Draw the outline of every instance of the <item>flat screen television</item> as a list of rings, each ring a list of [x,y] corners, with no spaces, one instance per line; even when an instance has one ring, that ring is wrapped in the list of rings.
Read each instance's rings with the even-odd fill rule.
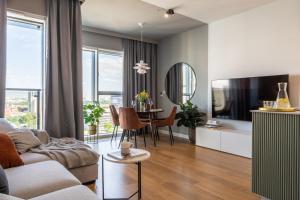
[[[235,120],[251,121],[251,114],[250,110],[255,110],[262,106],[264,100],[275,101],[277,96],[278,88],[277,83],[282,82],[289,82],[289,75],[278,75],[274,76],[251,77],[247,78],[239,78],[223,80],[216,80],[212,81],[212,118],[230,119]]]

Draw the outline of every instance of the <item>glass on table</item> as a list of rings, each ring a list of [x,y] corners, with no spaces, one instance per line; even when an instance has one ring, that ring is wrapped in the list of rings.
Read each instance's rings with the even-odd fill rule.
[[[136,106],[136,100],[132,100],[131,103],[132,108],[135,108]]]
[[[274,108],[275,102],[273,101],[263,101],[263,107],[266,108]]]

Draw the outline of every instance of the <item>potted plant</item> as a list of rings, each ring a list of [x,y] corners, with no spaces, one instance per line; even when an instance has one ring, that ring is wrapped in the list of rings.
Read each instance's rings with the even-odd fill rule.
[[[195,144],[195,131],[196,127],[201,126],[205,124],[206,113],[200,111],[197,106],[192,103],[189,101],[188,101],[184,104],[181,103],[180,106],[181,111],[176,114],[176,119],[178,119],[177,124],[178,127],[183,126],[187,127],[189,130],[189,137],[190,143]]]
[[[97,125],[99,124],[99,120],[103,115],[105,111],[99,104],[100,103],[89,103],[83,106],[83,110],[84,120],[86,124],[88,124],[89,129],[88,130],[89,134],[91,135],[95,135],[97,131]]]
[[[144,91],[141,92],[137,94],[135,98],[136,98],[136,99],[139,103],[139,107],[140,111],[145,111],[146,109],[146,102],[150,97],[149,93],[144,90]]]

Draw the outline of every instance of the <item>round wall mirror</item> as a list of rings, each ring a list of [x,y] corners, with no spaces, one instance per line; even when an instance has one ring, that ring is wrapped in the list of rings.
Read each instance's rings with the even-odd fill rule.
[[[185,103],[192,98],[195,92],[196,86],[196,77],[194,72],[191,66],[186,63],[178,63],[174,65],[173,65],[168,72],[165,79],[165,88],[166,94],[171,101],[175,104]]]

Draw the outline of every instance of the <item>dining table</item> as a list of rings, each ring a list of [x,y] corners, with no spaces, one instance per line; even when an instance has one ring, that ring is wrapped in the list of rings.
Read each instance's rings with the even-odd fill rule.
[[[164,110],[160,108],[154,108],[156,109],[151,109],[141,110],[137,109],[136,111],[139,117],[146,117],[141,119],[147,120],[147,121],[149,124],[151,135],[152,138],[154,142],[154,146],[156,146],[156,137],[153,130],[153,123],[156,118],[157,118],[157,114],[163,112]]]

